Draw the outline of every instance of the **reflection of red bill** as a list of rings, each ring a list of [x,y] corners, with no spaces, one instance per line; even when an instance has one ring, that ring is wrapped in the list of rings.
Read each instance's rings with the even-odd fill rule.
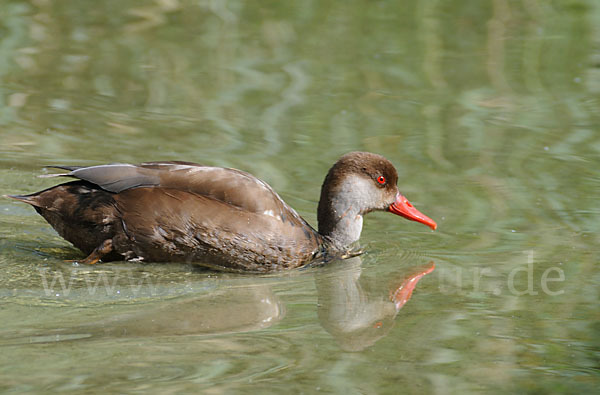
[[[407,219],[419,222],[428,226],[434,230],[437,228],[437,223],[427,216],[423,214],[418,210],[402,195],[398,193],[395,202],[390,205],[389,211],[397,215],[402,216]]]
[[[400,310],[407,301],[411,299],[412,293],[420,279],[424,276],[434,271],[435,267],[434,261],[429,263],[429,264],[414,274],[405,279],[401,285],[396,289],[391,291],[390,296],[391,301],[394,302],[397,311]]]

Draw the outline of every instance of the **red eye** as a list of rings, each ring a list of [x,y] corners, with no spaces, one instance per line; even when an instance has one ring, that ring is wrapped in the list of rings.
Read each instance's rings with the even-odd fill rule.
[[[386,180],[384,176],[380,176],[377,178],[377,182],[382,185],[384,185],[386,182]]]

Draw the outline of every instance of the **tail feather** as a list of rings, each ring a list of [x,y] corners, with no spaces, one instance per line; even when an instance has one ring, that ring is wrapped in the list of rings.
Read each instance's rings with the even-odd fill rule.
[[[51,165],[49,166],[45,166],[48,168],[52,168],[65,170],[72,171],[80,169],[86,167],[84,166],[74,166],[56,165]]]
[[[9,198],[29,204],[33,206],[39,206],[39,203],[37,202],[36,195],[38,194],[32,194],[30,195],[3,195],[4,197]]]
[[[52,165],[50,166],[46,166],[46,168],[59,169],[64,170],[68,170],[68,173],[60,173],[46,174],[38,175],[38,178],[44,178],[65,177],[73,177],[72,172],[79,169],[84,168],[81,166],[70,166],[56,165]]]
[[[44,174],[36,176],[39,178],[46,178],[63,177],[67,177],[71,176],[70,173],[55,173],[51,174]]]

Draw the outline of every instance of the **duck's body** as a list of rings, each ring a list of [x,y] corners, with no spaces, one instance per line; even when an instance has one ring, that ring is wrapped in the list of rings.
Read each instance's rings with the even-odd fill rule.
[[[406,202],[396,189],[397,174],[390,162],[378,155],[358,152],[345,155],[332,167],[323,185],[319,207],[319,233],[314,229],[278,196],[267,184],[247,173],[234,169],[211,167],[185,162],[152,162],[139,165],[117,164],[86,167],[59,167],[70,172],[51,176],[69,176],[80,180],[59,185],[31,195],[10,197],[31,204],[54,228],[60,235],[89,256],[84,262],[94,263],[100,260],[139,260],[159,262],[194,262],[213,267],[233,270],[267,272],[302,266],[327,251],[341,252],[359,238],[363,215],[372,210],[387,210],[424,223],[433,228],[435,223],[411,207],[400,207]]]

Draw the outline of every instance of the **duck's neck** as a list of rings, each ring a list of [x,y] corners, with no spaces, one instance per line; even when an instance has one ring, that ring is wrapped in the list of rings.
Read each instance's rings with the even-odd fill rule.
[[[318,210],[318,217],[319,233],[331,242],[332,246],[337,249],[344,249],[359,240],[363,224],[362,199],[359,191],[365,191],[360,185],[366,181],[359,177],[349,177],[338,183],[334,181],[329,180],[330,175],[328,175],[322,187]]]

